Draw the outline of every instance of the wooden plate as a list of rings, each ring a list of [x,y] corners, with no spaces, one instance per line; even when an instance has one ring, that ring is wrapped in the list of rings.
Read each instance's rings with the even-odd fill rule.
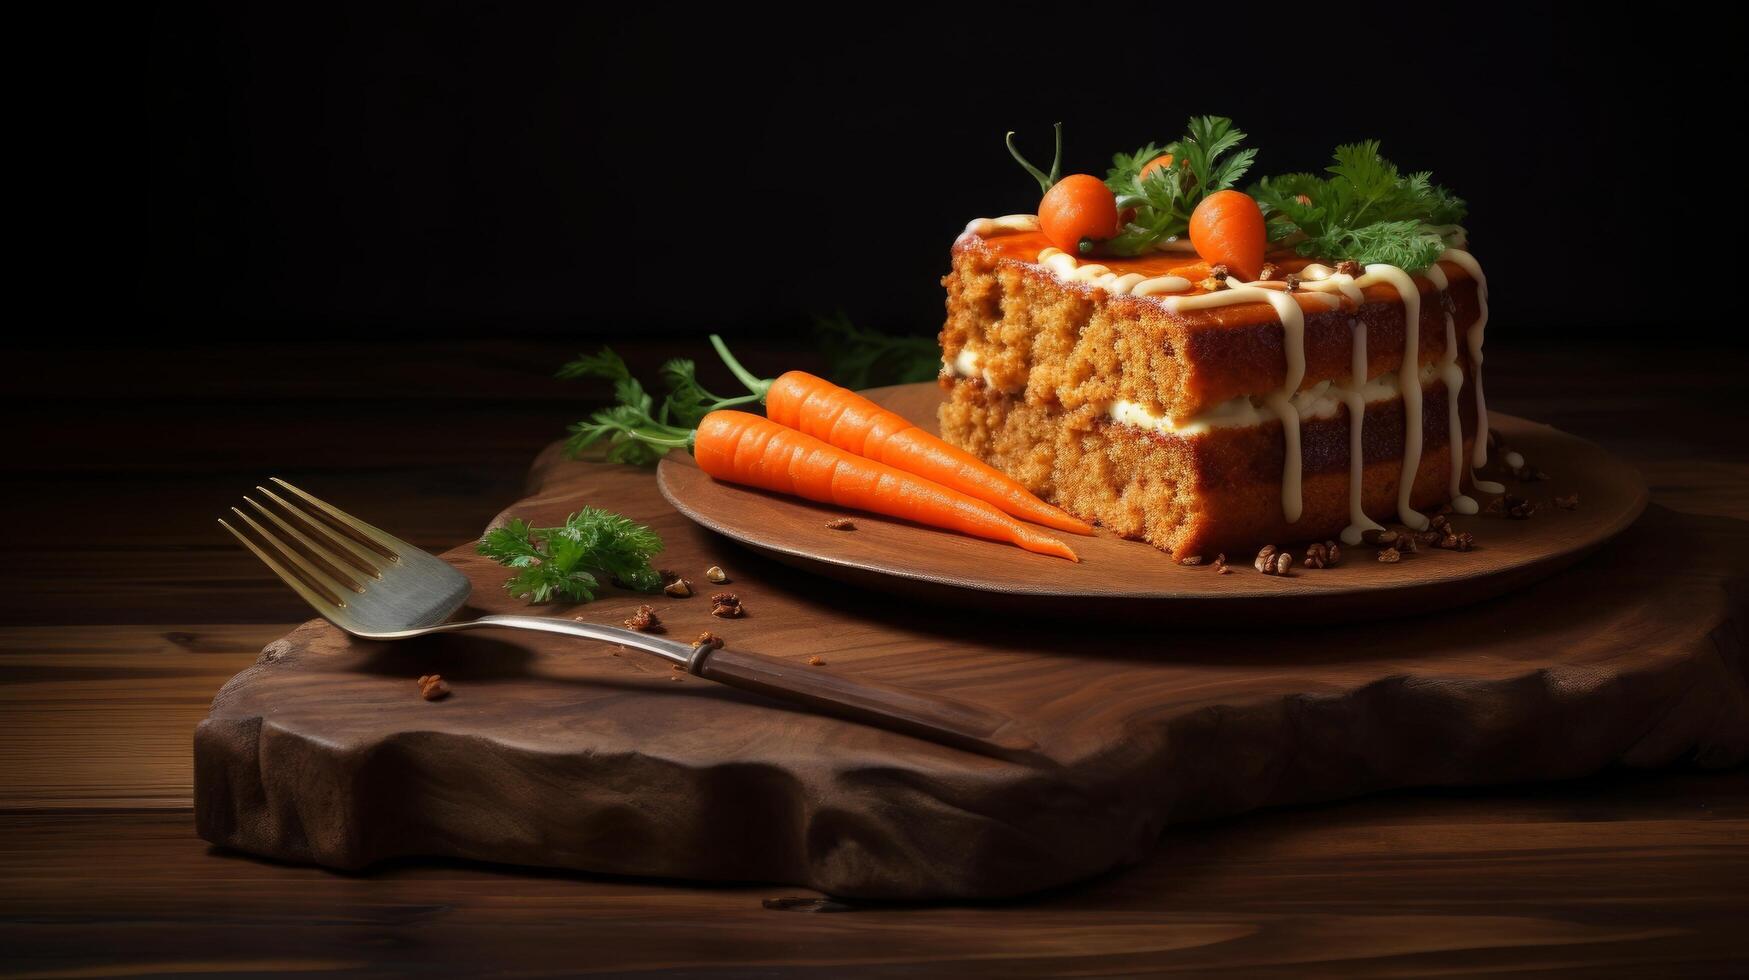
[[[969,607],[1051,615],[1136,618],[1159,622],[1341,621],[1416,613],[1484,600],[1566,568],[1630,526],[1647,505],[1647,491],[1637,471],[1590,442],[1531,421],[1494,413],[1490,426],[1552,480],[1527,483],[1504,479],[1509,492],[1534,500],[1539,510],[1527,521],[1489,515],[1454,518],[1454,524],[1475,534],[1477,547],[1467,554],[1424,548],[1395,564],[1378,563],[1371,548],[1351,548],[1336,569],[1296,569],[1287,577],[1265,576],[1252,570],[1249,556],[1232,555],[1234,574],[1220,576],[1210,566],[1184,567],[1151,546],[1102,531],[1094,538],[1069,537],[1082,561],[1077,565],[1005,545],[715,481],[702,472],[688,453],[672,453],[659,465],[658,484],[667,501],[698,524],[785,563],[863,587]],[[874,389],[866,395],[933,432],[942,392],[934,383]],[[829,530],[825,522],[841,515],[854,517],[855,531]],[[1557,509],[1552,498],[1578,493],[1575,510]]]

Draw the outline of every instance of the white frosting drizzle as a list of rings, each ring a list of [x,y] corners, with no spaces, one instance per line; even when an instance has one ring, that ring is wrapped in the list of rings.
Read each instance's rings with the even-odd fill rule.
[[[1393,286],[1398,292],[1405,314],[1403,367],[1399,371],[1399,377],[1414,377],[1416,382],[1403,384],[1402,397],[1404,408],[1404,451],[1398,491],[1398,518],[1401,523],[1414,530],[1423,530],[1429,525],[1428,519],[1411,507],[1411,498],[1415,476],[1418,472],[1422,454],[1422,390],[1419,379],[1419,333],[1420,293],[1412,278],[1402,269],[1388,264],[1377,263],[1366,266],[1366,275],[1356,282],[1361,287],[1378,281]]]
[[[1483,347],[1489,314],[1488,291],[1485,275],[1479,263],[1469,252],[1455,247],[1446,249],[1439,258],[1444,261],[1450,261],[1464,269],[1476,284],[1478,307],[1477,318],[1468,329],[1466,339],[1471,362],[1475,392],[1477,423],[1471,463],[1473,469],[1483,467],[1488,460],[1487,447],[1488,418],[1483,387]],[[1476,480],[1472,472],[1472,479],[1478,489],[1492,493],[1504,492],[1504,486],[1495,482]]]
[[[1362,392],[1368,370],[1367,343],[1367,328],[1365,322],[1357,317],[1349,320],[1352,352],[1349,384],[1342,388],[1350,419],[1350,484],[1349,488],[1350,524],[1340,533],[1343,543],[1353,546],[1362,542],[1364,531],[1382,529],[1382,526],[1371,520],[1364,512],[1362,491],[1364,466],[1363,449],[1363,431],[1366,401]]]
[[[1340,294],[1358,307],[1364,303],[1364,295],[1360,287],[1356,285],[1354,277],[1345,273],[1338,273],[1326,266],[1314,263],[1303,268],[1298,274],[1301,278],[1300,286],[1301,290],[1324,294]]]
[[[1449,285],[1448,278],[1435,262],[1424,273],[1441,295],[1440,305],[1445,325],[1444,353],[1438,373],[1446,388],[1447,399],[1449,475],[1448,495],[1451,506],[1456,513],[1470,515],[1479,512],[1479,506],[1475,500],[1462,493],[1461,484],[1466,467],[1462,453],[1462,426],[1459,411],[1459,393],[1464,380],[1463,371],[1459,366],[1454,315],[1442,298]]]
[[[1027,232],[1039,230],[1039,220],[1037,215],[1029,214],[1016,214],[992,218],[977,218],[968,223],[963,233],[986,237],[1012,232]]]
[[[1149,278],[1138,273],[1118,274],[1103,265],[1095,263],[1082,264],[1072,255],[1054,247],[1047,247],[1038,253],[1037,262],[1063,280],[1070,282],[1083,282],[1098,286],[1113,295],[1153,296],[1188,291],[1194,285],[1186,278],[1169,275]]]
[[[1284,519],[1291,524],[1300,518],[1303,508],[1302,479],[1302,455],[1300,447],[1300,416],[1293,399],[1304,379],[1304,315],[1296,299],[1286,291],[1241,284],[1223,290],[1187,297],[1169,297],[1163,301],[1168,312],[1177,313],[1181,311],[1262,301],[1273,306],[1283,328],[1283,345],[1286,362],[1286,376],[1283,386],[1265,397],[1265,402],[1282,421],[1284,441],[1284,458],[1281,494]]]

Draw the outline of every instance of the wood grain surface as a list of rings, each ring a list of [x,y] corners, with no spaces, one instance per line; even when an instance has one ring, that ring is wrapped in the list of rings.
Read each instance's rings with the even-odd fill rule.
[[[1291,548],[1297,563],[1290,575],[1214,574],[1210,559],[1189,568],[1143,542],[1126,540],[1101,529],[1092,537],[1063,536],[1078,553],[1076,564],[1025,552],[1010,545],[714,480],[685,452],[670,453],[658,466],[657,483],[665,499],[689,519],[767,556],[862,588],[892,592],[959,609],[1034,616],[1116,619],[1145,624],[1332,623],[1405,616],[1461,606],[1518,589],[1567,567],[1630,526],[1646,506],[1646,490],[1637,471],[1593,444],[1545,425],[1495,412],[1490,425],[1549,480],[1517,481],[1496,458],[1486,475],[1503,482],[1509,493],[1540,502],[1540,520],[1512,520],[1502,514],[1452,515],[1454,528],[1476,534],[1478,548],[1466,554],[1426,547],[1411,560],[1381,565],[1370,547],[1348,548],[1348,561],[1316,571],[1303,567],[1304,542],[1276,542]],[[873,400],[934,433],[943,392],[937,384],[923,383],[869,392]],[[856,532],[829,529],[828,520],[854,515]],[[1571,493],[1585,506],[1563,511],[1552,502]],[[1227,556],[1237,569],[1248,570],[1254,553]]]
[[[541,634],[446,636],[393,644],[359,642],[321,621],[278,640],[221,691],[195,736],[197,826],[208,841],[256,854],[355,870],[392,858],[442,856],[636,875],[788,882],[841,896],[890,900],[1015,897],[1140,861],[1167,826],[1269,806],[1332,799],[1385,789],[1573,778],[1612,764],[1734,766],[1749,757],[1749,681],[1743,639],[1749,580],[1749,524],[1656,509],[1590,560],[1504,598],[1426,617],[1284,630],[1235,620],[1193,631],[1167,617],[1143,627],[1115,624],[1096,607],[1069,621],[969,615],[949,598],[928,611],[759,558],[690,523],[654,492],[648,471],[554,460],[550,449],[530,495],[501,514],[548,526],[585,505],[617,511],[654,527],[668,544],[660,562],[701,584],[706,567],[722,565],[749,616],[714,620],[702,596],[658,602],[661,621],[680,638],[711,629],[736,648],[931,692],[1014,718],[1054,766],[1008,763],[681,677],[629,650]],[[499,587],[508,572],[465,547],[446,554],[474,583],[467,616],[523,609]],[[617,624],[650,597],[620,592],[550,613]],[[456,695],[433,705],[414,696],[413,678],[440,672]],[[1582,458],[1552,439],[1528,445],[1554,464]],[[1640,493],[1581,481],[1580,494],[1614,502]],[[1411,555],[1404,564],[1479,557],[1475,553]],[[310,487],[369,522],[392,523]],[[1292,590],[1318,578],[1308,573],[1271,583]],[[1369,554],[1352,562],[1356,577],[1379,569]],[[1551,507],[1534,518],[1558,527],[1567,513]],[[1686,557],[1675,570],[1657,560],[1672,548]]]
[[[1174,828],[1140,867],[1012,904],[881,908],[828,916],[765,911],[760,901],[798,892],[767,886],[700,886],[449,862],[398,863],[362,877],[262,862],[210,848],[193,834],[191,733],[219,684],[304,613],[297,600],[212,525],[213,514],[268,472],[320,486],[372,513],[393,507],[398,529],[434,550],[469,537],[521,488],[526,460],[603,391],[552,382],[551,367],[574,353],[569,345],[521,343],[164,348],[79,351],[80,384],[67,384],[65,355],[12,351],[18,370],[0,391],[14,424],[0,428],[0,510],[65,519],[13,521],[0,552],[0,974],[481,972],[885,976],[906,971],[990,976],[1149,975],[1233,968],[1255,975],[1407,975],[1522,971],[1577,975],[1740,976],[1749,941],[1740,923],[1749,871],[1749,773],[1611,772],[1585,780],[1532,786],[1399,792]],[[1527,346],[1502,332],[1489,365],[1492,403],[1594,439],[1641,469],[1658,504],[1679,512],[1749,520],[1749,398],[1736,349],[1685,351],[1653,346]],[[615,345],[646,373],[683,349]],[[797,366],[792,350],[748,354],[756,372]],[[1601,398],[1599,379],[1632,378],[1631,393]],[[1702,391],[1710,424],[1685,426]],[[72,519],[120,514],[96,534]],[[1669,550],[1658,563],[1679,568],[1684,556]]]

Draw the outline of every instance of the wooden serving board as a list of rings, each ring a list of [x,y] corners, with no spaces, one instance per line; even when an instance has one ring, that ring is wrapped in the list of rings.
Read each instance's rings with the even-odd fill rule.
[[[653,600],[676,637],[713,629],[735,646],[943,692],[1023,718],[1056,767],[1024,767],[797,710],[674,673],[639,654],[552,636],[471,634],[396,644],[357,643],[317,620],[275,642],[219,693],[194,738],[198,832],[212,843],[281,859],[355,870],[399,856],[431,855],[622,874],[787,882],[845,896],[904,899],[1022,895],[1138,860],[1157,846],[1163,827],[1267,806],[1336,798],[1397,787],[1561,779],[1613,766],[1734,765],[1749,757],[1745,608],[1749,582],[1749,523],[1650,508],[1629,532],[1562,574],[1458,611],[1354,625],[1185,628],[1170,620],[1120,627],[1099,614],[1043,621],[930,606],[786,566],[721,539],[672,510],[644,470],[562,461],[549,451],[511,514],[547,524],[588,503],[655,525],[669,545],[661,563],[694,578],[720,563],[750,615],[738,621],[712,620],[704,597]],[[474,612],[521,609],[499,589],[506,571],[473,555],[469,545],[448,554],[475,582]],[[559,614],[617,623],[648,598],[616,593]],[[432,704],[419,699],[415,678],[435,671],[451,681],[454,696]],[[394,514],[360,514],[389,527]]]
[[[1349,560],[1326,570],[1296,567],[1289,576],[1216,575],[1210,562],[1189,568],[1147,544],[1100,531],[1093,537],[1062,535],[1082,559],[1077,564],[1026,552],[1009,545],[713,480],[684,452],[671,453],[659,465],[658,486],[671,505],[701,525],[784,562],[849,583],[964,608],[1140,621],[1221,625],[1239,621],[1295,623],[1365,620],[1452,608],[1503,594],[1568,567],[1632,525],[1647,504],[1647,492],[1637,471],[1594,444],[1540,423],[1495,413],[1490,425],[1551,480],[1520,483],[1501,471],[1509,492],[1541,501],[1542,520],[1513,520],[1500,515],[1452,516],[1455,527],[1475,534],[1477,549],[1463,553],[1427,548],[1408,560],[1388,565],[1373,560],[1374,548],[1349,548]],[[873,389],[868,397],[934,433],[943,391],[936,383]],[[1552,500],[1576,492],[1584,506],[1568,511],[1553,506]],[[829,519],[853,515],[857,533],[829,529]],[[1255,553],[1227,556],[1237,566],[1249,568]],[[1292,549],[1298,564],[1306,543]]]

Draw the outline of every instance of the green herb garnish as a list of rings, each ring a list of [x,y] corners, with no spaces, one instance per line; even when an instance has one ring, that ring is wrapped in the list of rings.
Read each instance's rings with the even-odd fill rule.
[[[650,557],[663,549],[661,538],[650,528],[615,513],[588,507],[569,516],[562,526],[538,528],[517,517],[505,526],[488,532],[478,544],[478,553],[519,571],[503,584],[511,596],[539,604],[558,599],[574,602],[592,601],[603,577],[621,587],[640,592],[655,592],[663,586],[660,573],[650,566]]]
[[[1464,201],[1432,182],[1429,172],[1402,175],[1394,164],[1380,156],[1378,140],[1337,147],[1326,176],[1302,173],[1265,178],[1250,190],[1269,217],[1269,240],[1293,245],[1299,255],[1330,260],[1391,264],[1413,273],[1431,266],[1457,232],[1466,213]]]
[[[816,334],[828,360],[828,378],[837,384],[855,390],[877,385],[905,383],[932,380],[940,373],[941,355],[936,337],[896,335],[856,326],[843,313],[816,320]]]
[[[760,404],[772,382],[752,374],[734,357],[720,336],[710,335],[710,342],[721,359],[748,393],[723,397],[704,388],[696,378],[696,364],[690,359],[669,359],[659,371],[666,393],[659,404],[637,379],[620,356],[606,346],[594,355],[582,355],[561,367],[557,376],[564,379],[597,378],[612,383],[615,403],[570,426],[564,452],[573,459],[598,445],[605,445],[604,460],[635,465],[652,465],[671,449],[691,447],[695,426],[712,411]],[[828,373],[834,382],[853,389],[886,383],[903,383],[933,379],[940,370],[940,353],[933,338],[892,335],[857,327],[842,315],[818,320],[817,332],[831,365]]]
[[[606,441],[606,461],[651,466],[672,448],[690,448],[694,426],[706,415],[715,410],[752,404],[761,401],[771,382],[755,377],[736,361],[718,336],[710,337],[720,356],[748,389],[748,394],[725,397],[710,392],[696,380],[696,364],[689,359],[671,359],[659,371],[668,392],[659,406],[616,353],[605,347],[595,355],[582,355],[560,368],[558,378],[600,378],[613,383],[616,405],[595,412],[587,419],[571,425],[564,452],[574,459],[595,444]]]
[[[1190,118],[1185,136],[1162,147],[1151,143],[1132,154],[1117,154],[1104,182],[1116,194],[1119,211],[1134,208],[1136,213],[1118,236],[1101,244],[1101,251],[1120,256],[1139,255],[1154,249],[1161,242],[1187,234],[1190,214],[1205,196],[1234,186],[1250,168],[1256,153],[1255,149],[1235,150],[1246,136],[1226,117],[1207,116]],[[1163,154],[1172,154],[1172,165],[1153,168],[1143,177],[1143,168]]]

